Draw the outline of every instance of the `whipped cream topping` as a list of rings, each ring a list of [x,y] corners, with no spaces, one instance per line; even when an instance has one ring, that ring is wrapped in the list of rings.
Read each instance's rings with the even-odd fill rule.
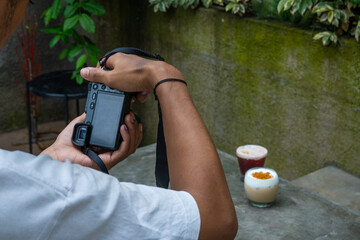
[[[257,160],[261,159],[265,157],[266,157],[268,152],[267,149],[261,146],[257,145],[245,145],[237,148],[236,153],[236,154],[239,158]]]
[[[252,168],[247,171],[245,175],[244,182],[246,184],[250,187],[255,188],[269,188],[273,187],[277,185],[279,181],[278,176],[275,170],[267,168]],[[265,173],[269,172],[271,177],[272,178],[266,179],[260,179],[253,176],[253,172],[254,174],[256,172],[261,172]]]

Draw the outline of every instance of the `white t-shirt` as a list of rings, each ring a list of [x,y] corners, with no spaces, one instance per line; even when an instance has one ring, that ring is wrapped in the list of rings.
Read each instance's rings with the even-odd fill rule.
[[[189,193],[170,190],[130,183],[120,182],[115,178],[95,170],[72,163],[68,160],[64,163],[59,161],[53,160],[47,155],[36,156],[22,152],[8,152],[0,149],[0,239],[73,239],[198,239],[200,227],[200,217],[198,208],[194,199]]]

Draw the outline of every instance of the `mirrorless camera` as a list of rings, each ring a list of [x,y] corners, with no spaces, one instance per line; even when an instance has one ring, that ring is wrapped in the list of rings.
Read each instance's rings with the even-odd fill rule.
[[[130,110],[131,99],[136,95],[133,93],[128,93],[113,89],[102,83],[89,83],[87,99],[85,108],[86,116],[85,122],[76,124],[73,131],[72,141],[75,145],[83,147],[90,147],[94,146],[116,151],[119,147],[122,140],[120,132],[120,128],[124,121],[125,116]]]

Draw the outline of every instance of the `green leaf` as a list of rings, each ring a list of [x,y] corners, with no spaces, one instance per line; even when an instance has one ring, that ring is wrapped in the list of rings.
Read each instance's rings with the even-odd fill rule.
[[[301,0],[296,0],[298,1],[295,1],[292,7],[290,13],[291,11],[292,16],[293,15],[300,9],[300,6]]]
[[[92,55],[88,55],[90,61],[95,67],[97,65],[98,59],[96,56]]]
[[[324,2],[321,2],[316,5],[314,7],[312,11],[312,13],[321,13],[326,12],[334,9],[331,6]]]
[[[339,27],[339,20],[336,18],[334,18],[333,22],[332,20],[332,25],[337,26],[335,27]]]
[[[49,44],[50,48],[53,48],[61,38],[61,36],[60,35],[56,35],[56,36],[52,38]]]
[[[313,4],[312,0],[302,0],[300,5],[300,9],[299,10],[301,15],[303,16],[308,8],[309,11],[310,9],[311,11],[311,9],[313,5]]]
[[[327,13],[323,13],[320,18],[319,20],[321,20],[319,21],[325,23],[326,22],[328,18],[328,14]]]
[[[79,8],[79,3],[76,3],[72,5],[66,5],[64,12],[64,17],[67,18],[68,18],[75,14],[76,12]]]
[[[80,74],[79,72],[76,76],[76,81],[80,86],[82,84],[84,80],[83,79]]]
[[[349,1],[356,4],[360,4],[360,0],[351,0]]]
[[[322,39],[322,43],[325,47],[326,46],[329,44],[329,35],[324,35]]]
[[[333,20],[334,16],[334,12],[333,11],[329,11],[328,16],[328,21],[330,24]]]
[[[82,54],[77,60],[76,65],[76,69],[82,68],[85,63],[87,59],[87,55],[86,54]]]
[[[93,1],[89,1],[82,4],[82,7],[87,11],[92,14],[97,15],[104,15],[106,12],[105,8],[99,3]]]
[[[177,8],[178,6],[178,0],[174,0],[173,2],[172,0],[172,7]]]
[[[68,55],[68,59],[71,63],[73,61],[75,57],[81,53],[83,49],[83,46],[81,45],[77,45],[73,47],[72,47],[69,52]]]
[[[232,9],[232,13],[235,14],[239,12],[240,10],[240,4],[235,4],[233,8]]]
[[[78,71],[76,68],[72,73],[71,79],[77,78],[75,77],[78,75]]]
[[[280,0],[277,6],[277,9],[279,15],[284,9],[284,7],[285,3],[289,0]]]
[[[215,0],[215,2],[217,5],[224,6],[224,0]]]
[[[66,45],[69,41],[69,36],[68,36],[64,34],[62,34],[61,37],[62,40]]]
[[[337,34],[331,34],[330,37],[330,41],[334,42],[336,44],[338,40],[337,36],[335,35]]]
[[[62,33],[62,28],[61,26],[57,26],[57,27],[48,28],[44,29],[41,29],[42,32],[47,33],[53,33],[57,34]]]
[[[48,25],[51,19],[52,13],[51,8],[49,8],[43,12],[44,16],[44,21],[46,26]]]
[[[80,15],[76,14],[78,15],[74,15],[73,17],[66,19],[63,26],[63,30],[65,31],[70,29],[76,25],[78,23]]]
[[[322,33],[317,33],[313,38],[314,40],[318,40],[322,38],[323,37]]]
[[[65,49],[60,53],[59,58],[61,60],[65,58],[69,51],[69,49]]]
[[[159,8],[159,3],[155,5],[154,6],[154,11],[155,13],[158,12]]]
[[[323,39],[322,40],[322,44],[325,46],[329,44],[329,42],[330,44],[329,39],[332,34],[335,35],[334,33],[326,32],[321,32],[317,34],[312,38],[315,40]]]
[[[188,1],[184,3],[183,8],[186,10],[191,4],[190,0],[188,0]]]
[[[340,10],[340,17],[342,21],[347,23],[349,22],[349,18],[354,16],[354,15],[351,11],[347,9],[348,10],[342,11],[344,10]]]
[[[355,31],[355,34],[354,35],[357,42],[359,42],[360,31]]]
[[[227,12],[232,9],[235,4],[236,3],[231,3],[233,2],[229,3],[228,3],[225,8],[226,13]]]
[[[85,45],[85,49],[92,55],[99,55],[100,53],[100,49],[93,44],[89,44],[91,43]]]
[[[52,11],[52,15],[51,18],[53,19],[57,19],[58,16],[60,12],[61,6],[61,0],[54,0],[54,1],[51,7]]]
[[[295,0],[287,0],[284,5],[284,11],[286,11],[290,9],[293,5]]]
[[[243,4],[239,4],[240,8],[240,12],[243,14],[245,14],[245,12],[246,10],[244,5]]]
[[[166,6],[164,2],[163,2],[159,4],[159,10],[162,12],[166,12]]]
[[[203,5],[207,8],[209,8],[212,4],[212,0],[201,0]]]
[[[81,14],[79,19],[81,27],[86,31],[90,33],[95,33],[95,25],[94,21],[90,18],[90,16],[84,13],[82,14]]]

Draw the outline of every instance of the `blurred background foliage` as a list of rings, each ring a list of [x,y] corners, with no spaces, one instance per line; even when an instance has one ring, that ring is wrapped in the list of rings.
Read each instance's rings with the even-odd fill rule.
[[[46,26],[48,26],[51,20],[58,20],[59,25],[53,26],[42,30],[43,32],[56,35],[51,40],[49,44],[50,48],[52,48],[61,40],[67,47],[63,49],[59,56],[59,59],[63,59],[67,58],[70,62],[76,61],[72,78],[75,78],[78,84],[80,84],[84,81],[80,75],[80,70],[88,61],[95,66],[97,63],[97,57],[99,56],[100,52],[99,48],[92,42],[88,35],[95,33],[95,24],[91,17],[94,15],[104,15],[106,11],[102,4],[91,0],[54,0],[51,6],[42,13],[43,18]]]
[[[313,37],[314,40],[320,40],[324,46],[331,44],[338,44],[340,36],[354,37],[359,42],[360,34],[360,0],[337,0],[333,1],[315,0],[225,0],[149,0],[150,5],[152,5],[155,12],[165,12],[170,8],[183,7],[185,10],[189,8],[194,9],[199,6],[203,6],[207,8],[214,6],[223,8],[226,12],[230,12],[241,16],[246,15],[264,15],[267,17],[277,18],[281,20],[288,21],[301,27],[308,27],[313,29],[317,32]],[[268,13],[262,14],[260,13],[264,7],[267,8]],[[273,15],[275,10],[277,16]]]

